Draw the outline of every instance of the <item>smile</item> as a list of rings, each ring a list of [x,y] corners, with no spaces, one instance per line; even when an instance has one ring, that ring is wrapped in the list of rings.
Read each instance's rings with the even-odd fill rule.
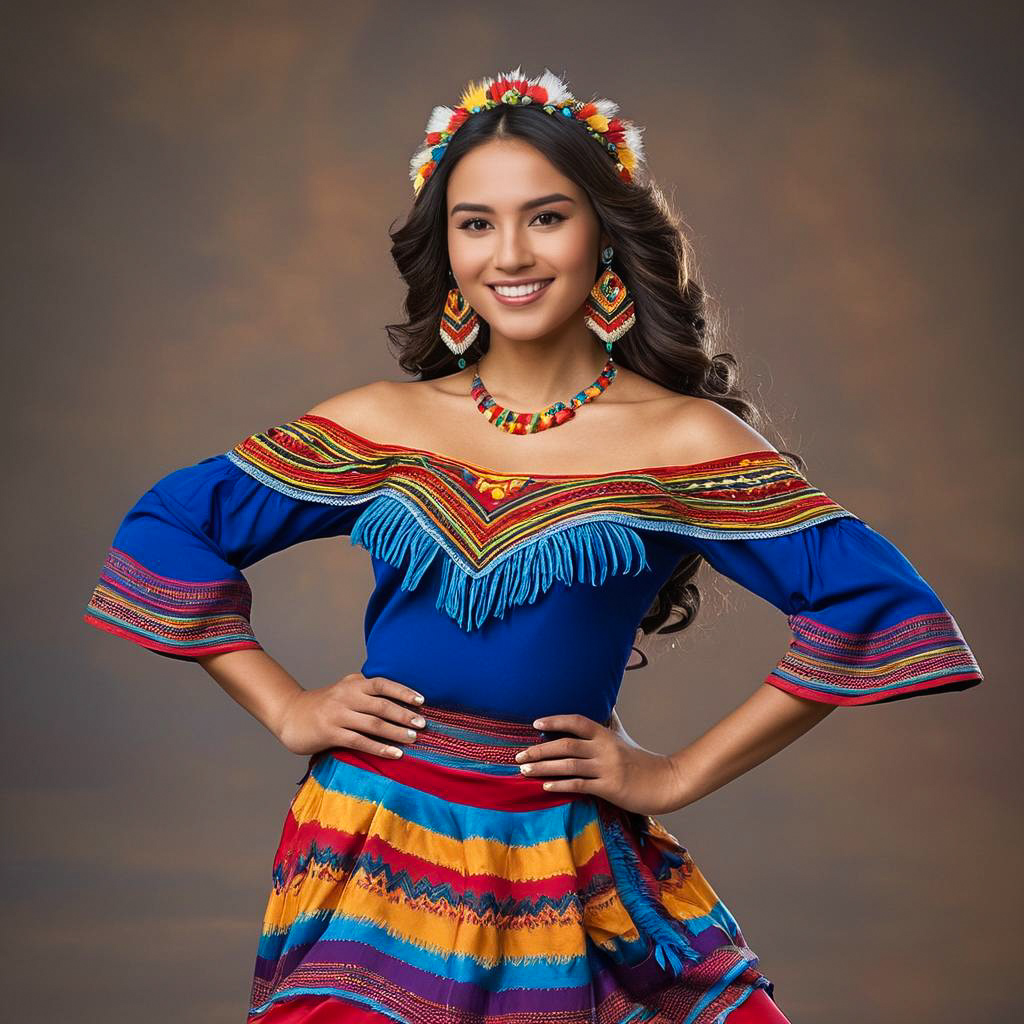
[[[493,285],[489,286],[495,294],[499,301],[509,306],[521,306],[537,300],[550,284],[553,279],[547,281],[515,286]]]

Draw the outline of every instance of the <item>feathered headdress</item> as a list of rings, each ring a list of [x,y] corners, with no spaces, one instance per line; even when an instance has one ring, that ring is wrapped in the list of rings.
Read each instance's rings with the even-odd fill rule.
[[[618,105],[609,99],[596,99],[585,102],[573,96],[564,82],[548,69],[535,79],[523,78],[521,66],[496,78],[485,78],[478,84],[470,81],[456,107],[436,106],[428,119],[424,145],[410,160],[410,176],[416,196],[441,159],[451,138],[461,125],[473,114],[492,108],[501,103],[512,105],[537,104],[547,113],[574,119],[580,123],[613,159],[621,179],[631,182],[644,159],[641,128],[618,116]]]

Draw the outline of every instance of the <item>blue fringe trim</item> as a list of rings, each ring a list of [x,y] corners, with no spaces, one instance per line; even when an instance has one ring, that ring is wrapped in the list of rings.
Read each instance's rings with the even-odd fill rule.
[[[589,522],[577,522],[523,544],[479,575],[470,573],[451,557],[445,557],[436,608],[442,609],[464,629],[479,628],[489,617],[502,618],[508,607],[533,602],[557,581],[568,585],[579,582],[602,585],[609,575],[638,573],[650,568],[642,539],[635,529],[606,519]],[[443,546],[427,531],[405,504],[389,496],[382,496],[371,502],[353,524],[350,543],[361,545],[378,558],[397,568],[408,558],[402,590],[415,589]]]
[[[640,933],[652,942],[657,963],[666,971],[670,970],[677,976],[681,975],[685,967],[684,960],[698,962],[702,956],[659,909],[656,900],[645,890],[639,873],[640,865],[637,855],[622,832],[621,825],[602,813],[600,820],[606,849],[613,872],[616,887],[623,904]]]

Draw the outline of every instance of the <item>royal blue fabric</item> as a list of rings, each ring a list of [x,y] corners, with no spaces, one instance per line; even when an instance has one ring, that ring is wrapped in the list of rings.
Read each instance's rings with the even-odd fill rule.
[[[945,610],[942,601],[909,560],[893,543],[858,518],[843,516],[794,533],[753,540],[687,538],[687,543],[700,552],[716,570],[788,614],[803,613],[832,628],[858,633],[874,632],[913,616]]]
[[[858,518],[849,515],[767,538],[702,538],[655,528],[640,530],[650,568],[637,575],[611,575],[601,585],[557,583],[533,603],[512,607],[477,629],[465,630],[435,606],[443,560],[436,558],[414,590],[400,589],[404,570],[372,556],[375,585],[364,614],[366,657],[359,672],[398,680],[423,692],[430,703],[526,722],[538,716],[574,712],[605,722],[614,706],[640,620],[681,559],[696,549],[717,570],[787,614],[806,614],[828,627],[855,633],[875,632],[917,615],[945,611],[940,598],[909,561],[893,544]],[[374,495],[348,506],[290,497],[251,477],[223,454],[171,473],[146,492],[122,522],[111,544],[157,574],[187,581],[244,580],[242,570],[273,553],[308,540],[347,536]],[[252,620],[258,636],[258,608]]]
[[[363,506],[337,506],[296,500],[271,489],[237,467],[225,454],[218,454],[191,466],[178,469],[155,483],[127,514],[113,538],[112,546],[137,559],[152,571],[178,580],[203,581],[244,578],[241,571],[266,557],[303,541],[348,534]]]

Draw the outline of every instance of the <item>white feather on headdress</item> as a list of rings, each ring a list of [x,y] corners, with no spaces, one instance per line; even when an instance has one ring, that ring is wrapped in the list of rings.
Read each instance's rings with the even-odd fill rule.
[[[544,73],[538,77],[536,81],[530,83],[544,87],[548,95],[549,102],[556,105],[573,98],[566,84],[549,69],[545,69]]]
[[[428,120],[426,127],[426,134],[437,132],[441,132],[446,130],[455,111],[452,107],[439,105],[434,108]]]

